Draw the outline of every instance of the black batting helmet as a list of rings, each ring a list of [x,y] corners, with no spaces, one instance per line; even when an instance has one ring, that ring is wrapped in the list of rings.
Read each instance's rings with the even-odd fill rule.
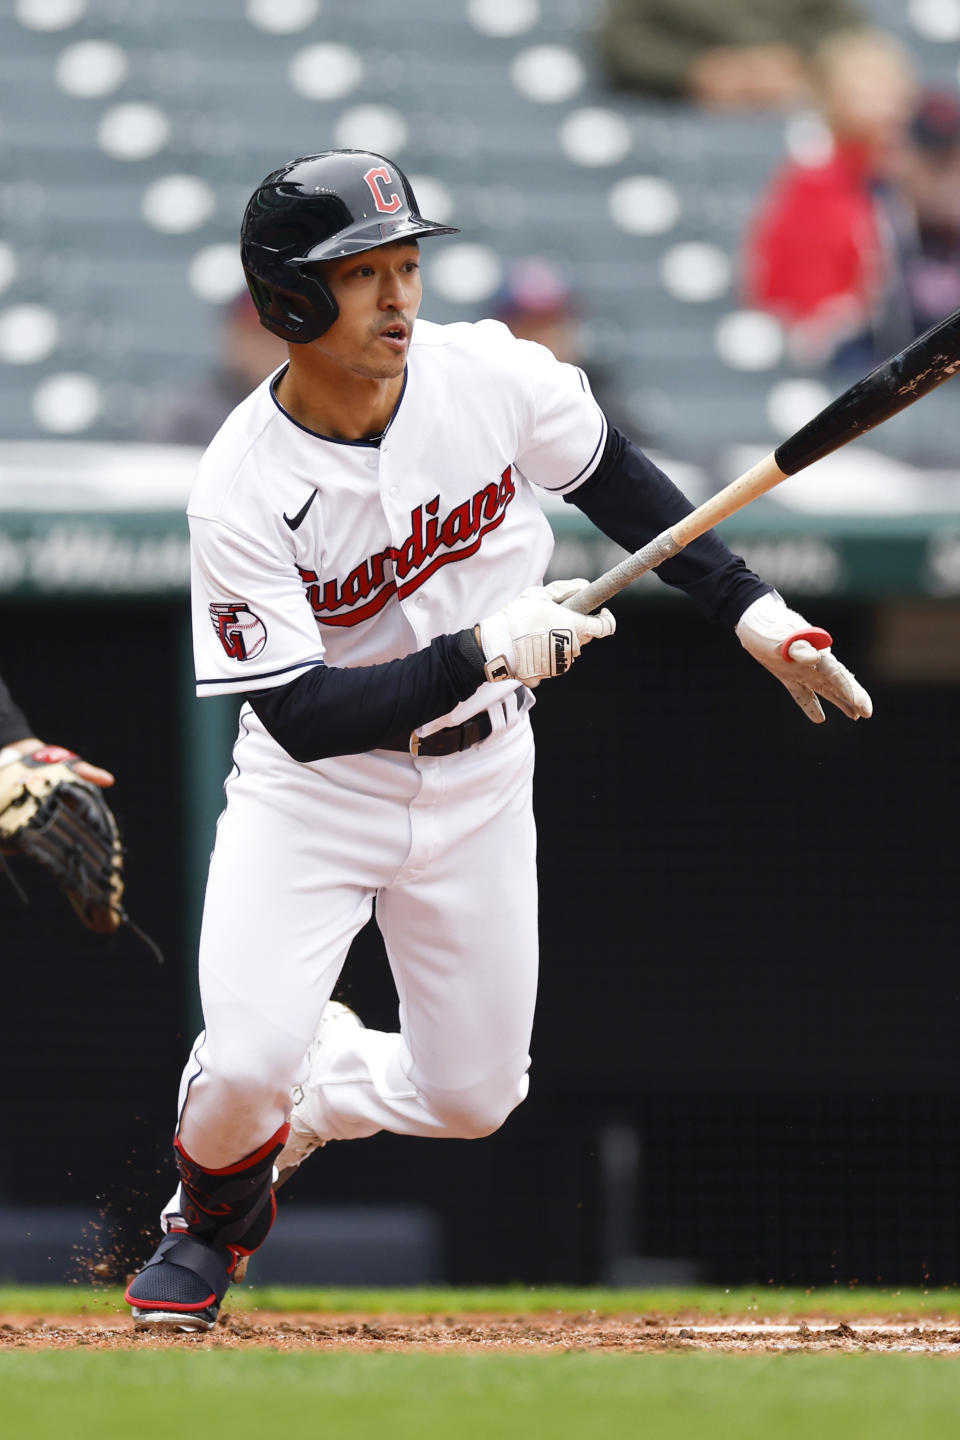
[[[338,305],[320,274],[309,268],[317,262],[340,258],[396,241],[458,232],[456,228],[428,221],[420,215],[410,183],[401,169],[383,156],[359,150],[338,150],[302,157],[269,174],[250,198],[241,226],[241,261],[253,301],[265,328],[291,343],[309,343],[324,333],[337,319]]]

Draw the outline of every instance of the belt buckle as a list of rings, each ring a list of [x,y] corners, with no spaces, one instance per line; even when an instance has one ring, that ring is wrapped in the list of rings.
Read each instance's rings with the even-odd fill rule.
[[[420,752],[421,736],[415,731],[410,734],[409,749],[409,753],[416,758]]]

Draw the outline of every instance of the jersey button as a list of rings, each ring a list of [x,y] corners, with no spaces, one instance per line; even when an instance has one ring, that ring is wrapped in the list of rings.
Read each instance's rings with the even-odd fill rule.
[[[397,495],[399,492],[399,487],[395,485],[389,486],[389,493],[392,495]]]
[[[371,455],[366,461],[367,468],[376,469],[378,464],[378,459],[375,455]]]

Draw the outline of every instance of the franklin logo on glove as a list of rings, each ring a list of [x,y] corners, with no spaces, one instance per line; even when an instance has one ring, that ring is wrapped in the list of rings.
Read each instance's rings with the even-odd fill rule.
[[[605,609],[594,615],[581,615],[565,607],[562,602],[587,586],[586,580],[579,579],[554,581],[545,586],[528,587],[501,609],[479,624],[479,643],[485,659],[485,672],[487,680],[519,679],[533,688],[542,680],[567,673],[585,645],[593,639],[610,636],[615,632],[616,622],[610,611]]]

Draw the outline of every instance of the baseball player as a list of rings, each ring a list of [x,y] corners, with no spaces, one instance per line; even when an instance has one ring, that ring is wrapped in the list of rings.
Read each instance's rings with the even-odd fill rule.
[[[417,319],[421,298],[418,241],[454,230],[422,218],[408,180],[393,161],[364,151],[332,151],[299,159],[270,174],[252,195],[242,223],[241,258],[263,325],[288,342],[289,361],[235,409],[204,454],[189,504],[197,694],[245,696],[209,877],[198,960],[205,1026],[184,1069],[174,1147],[180,1185],[161,1217],[165,1238],[126,1292],[139,1328],[209,1329],[240,1262],[264,1242],[276,1212],[275,1187],[319,1144],[377,1133],[474,1138],[492,1133],[525,1096],[537,973],[537,918],[530,711],[539,682],[566,672],[588,642],[614,634],[613,615],[580,616],[562,604],[584,581],[541,583],[553,543],[535,488],[563,496],[631,551],[693,508],[662,473],[604,417],[582,372],[492,321],[441,326]],[[870,698],[828,649],[792,663],[781,647],[808,625],[711,533],[657,570],[782,680],[812,719],[823,720],[822,695],[853,719],[871,714]],[[352,939],[370,916],[374,900],[400,1002],[397,1033],[374,1032],[329,999]]]

